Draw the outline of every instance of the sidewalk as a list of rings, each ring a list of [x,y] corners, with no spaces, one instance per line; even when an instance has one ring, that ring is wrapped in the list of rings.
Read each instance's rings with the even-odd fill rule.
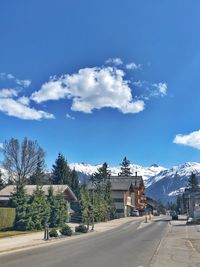
[[[105,222],[95,224],[95,228],[94,232],[90,232],[86,234],[74,235],[73,236],[60,239],[54,239],[47,241],[42,240],[44,236],[44,232],[40,232],[10,237],[2,238],[0,238],[0,254],[7,252],[21,249],[30,248],[36,246],[43,245],[52,244],[56,242],[60,242],[72,239],[85,237],[86,236],[96,233],[104,232],[115,228],[123,224],[128,222],[141,220],[142,222],[143,218],[141,217],[126,217],[128,218],[123,218]],[[78,224],[69,223],[68,225],[74,230],[76,225]]]
[[[200,225],[186,225],[186,221],[171,221],[171,224],[167,233],[161,241],[160,245],[157,250],[157,251],[152,260],[149,266],[152,267],[187,267],[200,266]]]

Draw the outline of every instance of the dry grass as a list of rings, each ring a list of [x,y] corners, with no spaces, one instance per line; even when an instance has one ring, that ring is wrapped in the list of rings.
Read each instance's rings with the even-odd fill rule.
[[[0,238],[10,237],[15,236],[27,234],[32,232],[30,231],[0,231]]]

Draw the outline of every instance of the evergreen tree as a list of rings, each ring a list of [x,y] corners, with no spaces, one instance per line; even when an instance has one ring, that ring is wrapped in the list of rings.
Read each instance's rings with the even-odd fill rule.
[[[121,165],[121,173],[120,171],[119,176],[131,176],[132,172],[131,174],[130,167],[130,161],[125,157],[120,165]]]
[[[2,173],[0,169],[0,190],[4,188],[4,182],[2,178]]]
[[[199,187],[198,184],[198,179],[195,173],[192,172],[192,173],[188,180],[188,187],[192,189],[197,189]]]
[[[50,206],[50,211],[49,226],[52,227],[57,227],[59,226],[60,218],[59,220],[60,216],[60,210],[59,203],[55,195],[54,196],[53,188],[54,187],[50,186],[48,191],[48,195],[47,199]]]
[[[35,185],[40,185],[45,184],[45,180],[44,165],[44,159],[39,157],[38,155],[37,166],[35,172],[30,176],[29,181],[30,179],[30,184]]]
[[[112,196],[111,184],[110,180],[107,180],[105,186],[104,194],[104,198],[106,202],[107,210],[107,217],[108,221],[110,219],[114,219],[115,212],[116,210],[113,197]]]
[[[80,192],[81,194],[81,202],[82,214],[82,218],[83,224],[84,222],[87,226],[89,230],[89,225],[91,222],[92,217],[91,219],[92,204],[90,194],[86,187],[82,187]]]
[[[29,210],[29,216],[30,220],[28,226],[29,230],[34,229],[40,230],[43,229],[48,222],[49,222],[50,212],[50,206],[48,202],[44,192],[42,189],[42,187],[37,186],[37,187],[32,196],[31,195]]]
[[[72,190],[75,194],[78,200],[80,199],[80,185],[77,173],[75,169],[74,168],[71,172],[71,188]]]
[[[99,167],[96,173],[94,173],[90,179],[94,187],[96,194],[101,194],[105,189],[105,180],[106,182],[109,178],[111,174],[110,170],[108,169],[108,165],[105,161],[105,164],[104,162],[100,168]]]
[[[65,194],[61,193],[56,196],[58,203],[59,213],[59,217],[58,224],[59,226],[63,226],[67,221],[69,219],[68,216],[68,205],[64,197],[64,195]]]
[[[52,183],[55,184],[66,184],[70,186],[71,184],[71,180],[70,169],[64,156],[60,153],[59,153],[54,165],[53,164],[52,177]]]
[[[29,221],[30,223],[29,212],[29,197],[26,192],[24,188],[24,186],[22,186],[17,189],[18,188],[15,188],[15,192],[13,193],[11,202],[11,206],[15,208],[16,210],[15,229],[24,231],[28,229]]]

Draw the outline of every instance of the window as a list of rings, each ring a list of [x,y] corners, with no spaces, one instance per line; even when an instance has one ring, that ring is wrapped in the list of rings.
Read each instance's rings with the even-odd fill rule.
[[[116,209],[116,213],[124,213],[124,209]]]
[[[125,202],[124,201],[124,199],[122,198],[116,198],[115,197],[114,202],[121,203]]]

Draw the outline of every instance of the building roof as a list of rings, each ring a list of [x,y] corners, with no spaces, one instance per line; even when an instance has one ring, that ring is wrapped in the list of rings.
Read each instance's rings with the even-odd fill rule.
[[[109,180],[111,183],[111,189],[114,191],[128,191],[132,185],[133,189],[135,187],[139,187],[142,180],[143,183],[142,176],[110,176]],[[87,187],[90,191],[93,187],[92,182],[89,182]]]
[[[50,186],[53,188],[53,191],[55,195],[59,194],[60,193],[64,193],[64,196],[66,200],[71,201],[77,201],[77,199],[75,195],[68,185],[44,185],[42,187],[43,192],[44,190],[45,195],[48,195],[48,191]],[[8,185],[0,191],[0,200],[9,200],[12,196],[12,195],[15,191],[15,186],[13,185]],[[33,193],[36,189],[37,185],[25,185],[25,189],[28,195],[32,195]]]

